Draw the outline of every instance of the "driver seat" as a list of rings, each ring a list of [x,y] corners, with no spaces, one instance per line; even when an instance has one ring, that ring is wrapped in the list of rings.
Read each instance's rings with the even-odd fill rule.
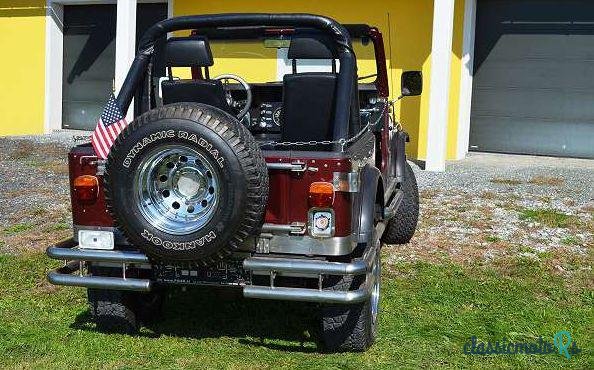
[[[227,102],[221,80],[210,80],[208,67],[212,66],[214,63],[210,47],[206,37],[198,36],[191,36],[189,37],[173,37],[168,40],[165,46],[165,63],[168,71],[169,79],[162,82],[161,86],[163,102],[164,105],[181,102],[188,102],[201,103],[213,106],[226,112],[230,112],[230,108]],[[204,79],[174,80],[172,73],[172,67],[196,67],[200,68],[204,67]]]
[[[336,66],[335,62],[338,52],[334,42],[330,38],[319,35],[304,35],[292,38],[288,52],[288,59],[292,59],[292,67],[293,73],[284,75],[283,80],[283,106],[282,110],[283,120],[281,127],[281,141],[288,141],[333,140],[334,111],[337,82]],[[332,66],[332,72],[307,72],[297,73],[297,59],[331,60]],[[326,145],[300,147],[300,150],[328,150],[332,146]]]

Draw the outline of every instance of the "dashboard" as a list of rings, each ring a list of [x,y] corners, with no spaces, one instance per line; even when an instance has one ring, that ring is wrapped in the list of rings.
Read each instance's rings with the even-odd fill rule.
[[[256,131],[280,132],[282,115],[282,102],[264,102],[259,105],[258,109],[252,110],[250,117],[250,128]]]
[[[270,82],[268,83],[250,83],[253,99],[251,107],[243,121],[248,127],[252,133],[266,133],[275,134],[280,133],[282,120],[282,82]],[[240,86],[231,84],[230,91],[234,99],[244,105],[245,94]]]
[[[271,134],[274,136],[280,134],[282,123],[282,92],[283,86],[282,82],[270,82],[266,83],[250,83],[250,87],[252,92],[252,103],[248,112],[242,121],[248,127],[251,132],[257,136],[267,136]],[[364,125],[368,120],[373,120],[377,114],[376,98],[377,94],[375,85],[359,83],[359,98],[361,106],[361,120]],[[234,100],[245,105],[245,92],[240,85],[231,84],[229,87]]]

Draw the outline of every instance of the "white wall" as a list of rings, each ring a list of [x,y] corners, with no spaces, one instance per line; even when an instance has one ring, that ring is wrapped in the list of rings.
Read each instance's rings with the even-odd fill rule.
[[[475,35],[476,11],[477,0],[465,0],[463,39],[462,61],[461,72],[460,90],[459,111],[458,134],[457,140],[456,159],[463,159],[468,152],[469,143],[470,123],[472,95],[474,52]]]
[[[63,5],[47,0],[46,7],[46,34],[45,57],[45,85],[44,132],[48,133],[61,128],[62,122],[62,94],[63,72]]]
[[[447,129],[449,106],[449,93],[451,73],[451,55],[453,32],[454,4],[456,0],[434,0],[433,30],[432,37],[431,69],[429,99],[429,114],[426,163],[425,169],[431,171],[445,171],[445,166],[447,139]]]

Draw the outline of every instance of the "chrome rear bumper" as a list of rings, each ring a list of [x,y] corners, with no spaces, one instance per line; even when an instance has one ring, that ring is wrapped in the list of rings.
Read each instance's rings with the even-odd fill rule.
[[[142,253],[130,251],[113,251],[91,250],[77,249],[77,244],[72,238],[47,249],[46,253],[50,258],[65,261],[64,266],[48,272],[47,277],[49,282],[55,285],[76,286],[90,288],[119,290],[142,291],[150,291],[152,283],[149,279],[126,278],[125,273],[125,269],[130,264],[150,263],[148,257]],[[84,274],[84,261],[120,263],[122,267],[122,277],[115,277],[95,276]]]
[[[151,290],[152,281],[145,279],[126,278],[112,277],[97,276],[81,275],[75,275],[76,271],[80,271],[80,266],[79,262],[75,261],[66,264],[64,267],[51,271],[47,275],[48,281],[54,285],[75,286],[90,288],[117,290],[142,291],[147,292]]]
[[[246,258],[243,262],[243,268],[254,275],[266,275],[270,277],[268,285],[243,285],[243,297],[252,298],[313,302],[322,303],[340,303],[344,304],[362,302],[369,298],[377,277],[372,274],[373,263],[379,250],[379,242],[366,250],[363,256],[348,263],[336,262],[306,258],[267,257],[257,256]],[[50,271],[47,275],[49,282],[56,285],[73,286],[102,289],[141,291],[150,291],[154,282],[149,279],[126,278],[126,268],[139,265],[150,266],[150,260],[145,254],[133,251],[110,251],[79,249],[76,242],[71,239],[48,248],[46,253],[50,258],[65,261],[64,266]],[[365,281],[357,290],[339,291],[324,289],[324,279],[328,276],[344,276],[347,275],[366,275]],[[84,273],[85,262],[101,262],[122,265],[122,277],[93,276]],[[275,279],[279,276],[318,278],[318,289],[275,286]]]
[[[245,286],[243,291],[244,297],[251,298],[303,301],[322,303],[337,303],[346,304],[366,301],[370,296],[377,277],[372,274],[373,264],[379,251],[379,240],[373,246],[367,249],[362,257],[349,263],[333,262],[310,259],[259,257],[252,257],[245,260],[243,265],[245,269],[255,274],[270,276],[269,285],[265,286],[251,285]],[[366,275],[365,281],[358,289],[349,291],[339,291],[323,289],[323,281],[325,277],[331,275],[337,276],[354,275]],[[276,287],[275,282],[276,276],[290,276],[318,277],[318,289],[302,288]]]

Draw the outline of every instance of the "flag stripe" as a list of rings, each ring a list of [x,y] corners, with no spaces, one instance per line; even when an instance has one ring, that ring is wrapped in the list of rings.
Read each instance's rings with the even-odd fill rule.
[[[100,149],[101,153],[101,158],[106,158],[108,149],[108,146],[107,146],[103,137],[100,132],[96,131],[95,130],[94,134],[96,138],[97,145]]]
[[[112,94],[103,110],[96,127],[91,138],[91,141],[94,149],[99,158],[103,159],[107,158],[111,147],[120,133],[127,127],[127,123],[117,103],[115,98]]]
[[[97,136],[98,136],[96,132],[94,132],[92,138],[92,143],[93,147],[100,158],[106,158],[105,151]]]
[[[104,124],[101,126],[101,130],[104,137],[106,139],[109,141],[111,141],[113,140],[113,136],[108,126]]]
[[[114,141],[117,136],[116,132],[115,131],[113,123],[112,125],[107,126],[107,128],[111,137],[112,141]]]

